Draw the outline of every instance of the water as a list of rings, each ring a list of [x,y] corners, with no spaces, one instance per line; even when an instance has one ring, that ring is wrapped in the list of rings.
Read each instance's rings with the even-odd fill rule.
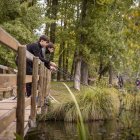
[[[125,113],[124,115],[123,113],[119,119],[117,119],[109,121],[98,121],[86,123],[86,127],[88,128],[89,138],[89,140],[140,140],[140,119],[139,115],[135,115],[132,113]],[[43,123],[38,123],[37,128],[31,129],[29,131],[25,138],[25,140],[79,140],[78,134],[77,131],[77,127],[76,123],[72,123],[56,122],[41,122]]]

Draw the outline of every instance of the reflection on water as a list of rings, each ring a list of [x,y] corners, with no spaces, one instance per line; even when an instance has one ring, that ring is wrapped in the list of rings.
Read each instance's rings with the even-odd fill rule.
[[[106,121],[99,121],[86,123],[86,127],[88,128],[89,134],[90,135],[89,140],[140,140],[140,128],[139,119],[140,121],[139,115],[128,112],[129,113],[124,112],[126,113],[122,113],[118,120]],[[77,127],[76,123],[72,123],[56,122],[44,122],[38,124],[37,128],[33,129],[31,129],[28,133],[25,138],[25,140],[78,140]]]

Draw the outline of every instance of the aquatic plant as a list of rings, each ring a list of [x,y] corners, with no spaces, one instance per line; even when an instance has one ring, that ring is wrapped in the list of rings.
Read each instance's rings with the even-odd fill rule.
[[[82,115],[82,117],[84,121],[101,120],[110,119],[114,118],[119,111],[119,105],[118,91],[113,88],[108,88],[110,89],[105,88],[99,89],[101,88],[97,88],[94,90],[87,88],[78,94],[75,94],[75,97]],[[73,100],[74,99],[70,99],[65,101],[64,100],[60,103],[56,103],[52,104],[49,113],[48,111],[47,119],[62,120],[72,122],[77,121],[77,118],[78,114],[76,106]]]

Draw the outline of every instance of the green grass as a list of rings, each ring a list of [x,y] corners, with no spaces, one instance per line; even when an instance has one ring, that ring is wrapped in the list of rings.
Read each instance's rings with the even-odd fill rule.
[[[86,121],[102,120],[111,119],[115,118],[120,112],[120,108],[123,108],[123,110],[136,111],[140,112],[140,96],[139,94],[135,95],[135,94],[122,93],[118,91],[118,90],[114,88],[100,87],[94,87],[93,86],[94,90],[86,86],[82,86],[80,92],[74,89],[72,83],[68,82],[67,83],[67,84],[70,90],[71,90],[75,97],[82,115],[83,120]],[[49,109],[46,120],[61,120],[71,122],[76,122],[77,120],[78,114],[76,106],[73,99],[70,94],[66,87],[64,86],[62,82],[53,82],[52,85],[51,90],[51,94],[55,99],[59,101],[59,103],[53,102],[49,108]]]
[[[74,94],[76,98],[76,100],[80,108],[81,114],[82,112],[82,117],[84,121],[99,120],[110,119],[115,117],[119,110],[119,101],[118,94],[117,90],[116,90],[112,88],[101,88],[103,89],[97,88],[96,87],[94,91],[86,86],[82,86],[81,90],[79,93],[78,91],[73,89],[71,83],[67,83],[71,90]],[[77,121],[78,112],[74,102],[67,90],[65,86],[60,83],[53,83],[52,86],[52,96],[60,102],[61,103],[53,103],[50,108],[49,110],[50,110],[47,116],[47,119],[62,120],[72,122]]]

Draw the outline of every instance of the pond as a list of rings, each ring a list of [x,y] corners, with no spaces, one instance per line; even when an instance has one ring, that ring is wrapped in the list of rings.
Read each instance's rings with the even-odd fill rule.
[[[129,112],[130,113],[125,113],[121,115],[118,119],[116,119],[108,121],[97,121],[85,123],[85,127],[87,128],[89,135],[89,136],[88,140],[140,140],[140,119],[138,114],[134,114]],[[52,122],[48,121],[50,122],[44,122],[38,123],[37,127],[33,129],[30,129],[25,138],[25,140],[79,140],[78,134],[77,131],[77,124],[75,123],[62,122],[60,121]]]

